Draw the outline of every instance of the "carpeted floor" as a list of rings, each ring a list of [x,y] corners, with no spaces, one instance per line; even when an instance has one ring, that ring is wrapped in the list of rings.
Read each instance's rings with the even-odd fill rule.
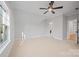
[[[23,40],[16,40],[9,56],[10,57],[67,57],[65,56],[70,57],[68,56],[74,57],[75,56],[79,56],[79,46],[72,42],[64,40],[57,40],[52,38],[46,37],[38,37],[40,38],[35,38]]]

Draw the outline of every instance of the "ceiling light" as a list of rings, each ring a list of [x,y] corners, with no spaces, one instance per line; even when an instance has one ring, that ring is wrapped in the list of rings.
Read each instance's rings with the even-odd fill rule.
[[[54,23],[50,22],[49,25],[52,25]]]
[[[53,10],[50,8],[47,10],[50,12]]]

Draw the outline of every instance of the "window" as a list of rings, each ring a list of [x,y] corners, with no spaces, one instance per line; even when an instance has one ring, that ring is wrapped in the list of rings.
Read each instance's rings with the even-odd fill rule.
[[[0,53],[2,53],[2,52],[8,44],[10,41],[10,26],[9,15],[7,7],[5,3],[4,2],[0,2]]]

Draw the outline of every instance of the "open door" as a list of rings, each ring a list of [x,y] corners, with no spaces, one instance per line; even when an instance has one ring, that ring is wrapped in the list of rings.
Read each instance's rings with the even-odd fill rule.
[[[67,39],[73,41],[77,41],[77,19],[73,19],[75,20],[68,20],[67,29]]]

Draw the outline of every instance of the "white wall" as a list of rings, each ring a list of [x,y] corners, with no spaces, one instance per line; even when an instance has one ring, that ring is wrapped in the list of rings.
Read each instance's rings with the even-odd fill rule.
[[[53,23],[52,28],[53,26],[52,31],[53,31],[52,34],[53,38],[60,40],[63,40],[63,15],[59,15],[53,18],[50,18],[51,21],[49,21]]]
[[[66,40],[67,40],[67,16],[63,15],[63,39]]]
[[[10,15],[10,37],[11,41],[8,45],[4,50],[0,56],[1,57],[5,57],[9,56],[10,50],[11,52],[12,45],[14,41],[14,22],[13,13],[10,9],[9,7]]]
[[[38,37],[42,36],[46,36],[47,35],[46,31],[46,27],[45,22],[40,21],[40,19],[43,19],[39,16],[34,15],[31,13],[30,15],[29,13],[27,14],[28,13],[18,12],[15,16],[15,20],[16,18],[15,23],[15,35],[16,39],[21,39],[21,34],[23,31],[26,36],[26,38]]]

